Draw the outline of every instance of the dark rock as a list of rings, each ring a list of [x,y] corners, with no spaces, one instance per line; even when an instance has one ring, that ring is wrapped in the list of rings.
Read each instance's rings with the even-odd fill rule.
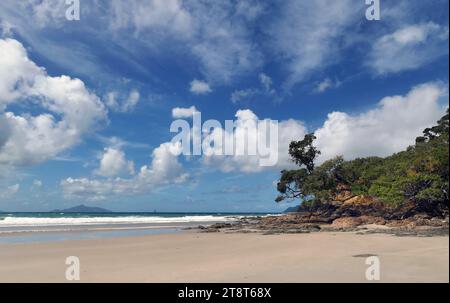
[[[448,207],[448,203],[444,203],[435,201],[413,201],[409,200],[403,203],[398,207],[393,210],[392,213],[388,214],[387,217],[390,220],[398,220],[413,217],[419,214],[423,214],[431,217],[444,218],[448,217],[449,211]]]
[[[207,228],[214,229],[228,228],[234,226],[230,223],[216,223],[212,225]]]
[[[376,254],[357,254],[359,255],[354,255],[351,257],[362,258],[366,258],[370,257],[379,256]]]

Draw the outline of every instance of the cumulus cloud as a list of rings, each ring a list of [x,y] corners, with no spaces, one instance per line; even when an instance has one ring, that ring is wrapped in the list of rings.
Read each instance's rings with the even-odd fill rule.
[[[180,144],[164,143],[152,151],[152,163],[148,166],[146,165],[141,167],[137,175],[129,179],[117,177],[104,180],[85,178],[68,178],[60,182],[60,185],[66,198],[78,198],[89,199],[90,201],[101,200],[117,195],[129,195],[138,194],[150,191],[157,187],[172,184],[180,184],[188,180],[189,174],[184,172],[182,165],[178,160],[177,154],[181,148]]]
[[[191,92],[198,95],[207,94],[211,92],[212,92],[212,90],[207,82],[195,79],[190,83],[190,92]]]
[[[106,95],[105,102],[105,103],[112,111],[125,113],[128,112],[132,112],[135,108],[139,102],[140,98],[140,93],[136,90],[132,90],[127,97],[126,97],[121,100],[119,100],[119,93],[115,91],[110,92]]]
[[[172,109],[172,116],[174,119],[191,118],[192,118],[193,114],[197,112],[199,112],[198,111],[195,106],[190,106],[192,107],[186,108],[177,107]]]
[[[278,142],[274,143],[274,137],[270,137],[264,127],[264,123],[268,123],[276,127],[275,121],[265,120],[260,120],[253,111],[247,109],[237,111],[235,117],[236,117],[235,126],[232,132],[222,128],[216,128],[206,136],[205,141],[210,142],[214,142],[214,146],[209,146],[204,150],[203,163],[209,166],[215,167],[224,172],[228,172],[239,171],[249,173],[259,172],[270,169],[282,169],[292,167],[292,163],[289,158],[287,151],[291,141],[302,139],[306,133],[306,129],[303,122],[291,119],[278,122]],[[253,156],[249,151],[249,146],[257,144],[257,142],[266,142],[268,149],[264,155],[259,149]],[[223,155],[224,148],[220,142],[226,142],[234,141],[234,155]],[[262,166],[260,162],[270,156],[276,156],[276,160],[273,166]],[[256,130],[251,130],[253,125],[259,126]]]
[[[125,173],[134,174],[134,163],[127,160],[124,152],[118,149],[114,148],[106,148],[100,160],[100,166],[94,173],[101,176],[108,177],[114,177]]]
[[[158,185],[171,184],[177,184],[185,182],[187,180],[188,174],[183,172],[183,168],[176,155],[181,153],[181,145],[177,143],[171,143],[167,142],[160,145],[158,148],[154,149],[152,155],[153,159],[151,165],[141,167],[138,178],[146,183]]]
[[[90,93],[81,80],[71,78],[67,76],[52,77],[48,75],[44,69],[39,67],[29,59],[26,51],[21,43],[13,39],[0,39],[0,127],[0,164],[19,165],[28,165],[42,162],[72,147],[81,141],[82,136],[96,128],[103,121],[107,119],[106,111],[100,99],[94,94]],[[8,106],[18,102],[23,103],[27,102],[39,107],[43,113],[35,115],[25,113],[21,115],[8,111]]]
[[[363,113],[353,115],[342,112],[333,112],[329,114],[327,119],[321,127],[315,131],[318,147],[322,152],[321,161],[331,158],[338,155],[342,155],[347,159],[370,156],[387,156],[404,149],[415,142],[415,138],[420,135],[425,128],[431,126],[443,115],[444,109],[443,105],[444,97],[448,98],[447,91],[443,86],[435,83],[427,83],[415,87],[404,96],[389,96],[380,100],[376,107]]]
[[[404,96],[389,96],[382,99],[373,109],[357,114],[350,114],[343,112],[333,112],[329,114],[325,122],[314,132],[317,137],[316,145],[322,153],[318,161],[319,163],[341,154],[348,160],[359,157],[376,156],[387,156],[403,150],[415,142],[415,138],[421,134],[424,129],[434,124],[443,114],[445,109],[443,104],[448,104],[448,93],[442,84],[435,83],[426,83],[413,88]],[[288,168],[293,166],[287,151],[290,142],[294,140],[301,140],[308,131],[301,120],[291,120],[278,121],[279,129],[279,135],[278,150],[271,150],[272,153],[278,152],[279,158],[277,164],[272,167],[263,167],[259,165],[260,156],[217,156],[213,154],[204,156],[203,163],[226,172],[236,171],[247,172],[257,172],[269,169],[281,169]],[[248,120],[258,121],[258,117],[250,110],[241,110],[236,113],[238,125],[235,129],[233,134],[227,134],[224,129],[215,130],[210,136],[219,138],[224,135],[234,135],[236,142],[253,142],[258,133],[247,135],[245,125]]]
[[[448,27],[441,26],[432,22],[422,24],[406,26],[390,34],[384,35],[375,42],[368,56],[369,60],[367,64],[378,74],[394,73],[418,68],[435,60],[440,56],[448,54]]]
[[[426,128],[434,124],[444,112],[444,104],[449,94],[442,84],[434,83],[426,83],[412,88],[405,96],[389,96],[382,99],[374,108],[358,114],[339,112],[330,113],[324,124],[315,131],[317,138],[316,144],[322,153],[317,163],[341,154],[347,159],[369,156],[386,156],[402,150],[414,143],[414,139]],[[236,153],[237,149],[248,152],[248,147],[266,134],[260,129],[254,132],[248,130],[249,123],[264,123],[252,110],[246,109],[236,111],[236,120],[233,130],[217,127],[203,134],[203,142],[215,143],[211,145],[203,145],[203,155],[199,163],[208,167],[227,172],[257,173],[262,171],[287,169],[295,167],[288,154],[288,147],[291,141],[300,140],[309,132],[302,121],[290,119],[278,121],[278,145],[267,144],[268,152],[272,154],[279,153],[275,165],[267,167],[260,165],[260,161],[268,156],[261,154],[252,155]],[[142,166],[134,177],[128,179],[120,178],[99,179],[79,178],[68,178],[60,183],[66,198],[103,199],[117,195],[139,194],[153,190],[157,187],[172,184],[180,184],[189,180],[189,174],[185,173],[177,155],[181,155],[182,147],[179,142],[166,143],[153,150],[151,165]],[[223,140],[229,140],[233,138],[235,151],[234,155],[223,155]]]

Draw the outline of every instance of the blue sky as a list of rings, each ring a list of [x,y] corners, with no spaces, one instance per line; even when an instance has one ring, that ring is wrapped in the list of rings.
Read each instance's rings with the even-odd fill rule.
[[[275,184],[281,169],[292,167],[287,155],[287,144],[292,140],[301,139],[306,132],[315,132],[324,159],[339,155],[349,159],[371,155],[386,156],[413,144],[422,129],[433,124],[443,113],[448,104],[448,0],[416,1],[380,1],[381,21],[368,21],[365,16],[367,6],[363,0],[283,1],[110,0],[80,0],[81,16],[80,21],[68,21],[65,16],[68,7],[63,0],[3,0],[0,6],[0,210],[35,211],[66,207],[82,203],[122,211],[279,211],[291,205],[272,202],[276,196]],[[170,154],[172,134],[169,130],[175,108],[186,109],[194,107],[202,113],[203,119],[234,120],[237,113],[278,120],[280,124],[279,164],[268,168],[257,167],[253,157],[176,157]]]

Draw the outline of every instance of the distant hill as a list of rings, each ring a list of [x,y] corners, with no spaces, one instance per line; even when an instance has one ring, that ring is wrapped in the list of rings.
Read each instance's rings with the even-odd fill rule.
[[[112,212],[111,210],[103,209],[105,208],[95,207],[90,207],[83,205],[80,205],[69,208],[60,210],[61,209],[56,209],[50,212],[55,212],[74,213],[103,213]]]
[[[285,210],[284,209],[284,213],[286,213],[297,212],[299,208],[299,206],[292,206],[294,207],[290,207]]]

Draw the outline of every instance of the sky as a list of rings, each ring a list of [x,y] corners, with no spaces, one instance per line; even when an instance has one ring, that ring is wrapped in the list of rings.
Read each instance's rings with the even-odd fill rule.
[[[380,20],[367,20],[365,0],[202,1],[194,0],[80,0],[80,20],[74,20],[74,7],[63,0],[1,0],[0,5],[0,211],[42,211],[82,204],[102,207],[117,211],[242,212],[278,212],[299,202],[275,204],[276,184],[281,170],[294,167],[286,151],[291,140],[301,140],[306,133],[315,132],[316,144],[322,153],[317,163],[342,154],[346,160],[368,156],[387,156],[414,144],[415,137],[441,117],[448,106],[448,0],[380,0]],[[176,155],[173,151],[180,147],[172,141],[171,123],[180,117],[192,124],[192,114],[200,112],[203,120],[214,119],[224,124],[225,120],[246,121],[267,119],[278,120],[278,162],[270,167],[258,166],[259,156]]]

